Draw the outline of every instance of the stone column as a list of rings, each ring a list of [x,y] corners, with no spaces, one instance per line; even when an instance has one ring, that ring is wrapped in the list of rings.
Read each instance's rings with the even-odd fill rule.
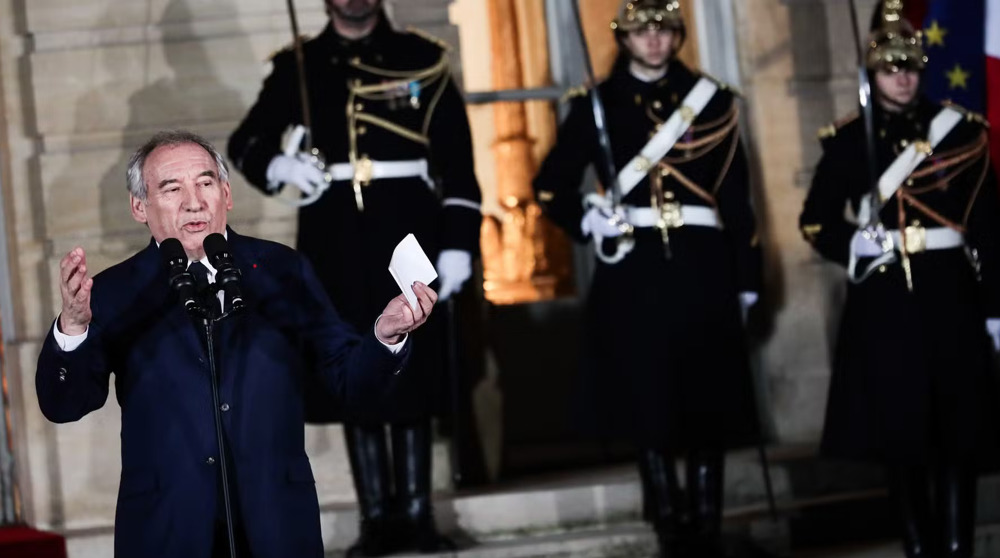
[[[534,201],[531,182],[537,169],[534,141],[530,134],[529,111],[525,103],[504,102],[493,105],[495,134],[493,151],[496,162],[497,195],[502,215],[485,217],[483,228],[484,289],[487,298],[498,305],[545,300],[569,292],[570,258],[568,240],[541,216],[541,210]],[[492,84],[495,89],[514,89],[547,85],[549,78],[543,3],[512,0],[489,0],[487,4],[490,26]],[[552,141],[555,123],[552,109],[533,104],[530,110],[533,120],[548,142]]]

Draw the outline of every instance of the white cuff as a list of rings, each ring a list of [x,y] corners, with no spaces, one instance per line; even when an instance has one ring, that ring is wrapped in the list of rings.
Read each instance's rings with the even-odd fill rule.
[[[81,345],[87,338],[89,330],[89,325],[86,331],[79,335],[67,335],[61,332],[58,327],[59,320],[58,317],[53,325],[53,335],[57,344],[62,351],[67,352],[73,351]]]
[[[381,313],[380,316],[376,319],[374,333],[377,340],[382,344],[393,354],[398,354],[403,348],[405,344],[408,339],[408,334],[404,334],[404,338],[400,342],[395,344],[391,344],[387,343],[380,338],[377,333],[377,326],[378,322],[382,317]]]
[[[739,292],[739,299],[741,303],[744,307],[748,308],[754,305],[758,302],[759,298],[759,294],[757,292],[749,291]]]

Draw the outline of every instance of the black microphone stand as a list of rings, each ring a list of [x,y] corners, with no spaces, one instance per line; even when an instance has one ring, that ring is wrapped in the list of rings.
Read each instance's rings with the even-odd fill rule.
[[[214,340],[214,325],[237,312],[225,312],[223,307],[218,313],[212,310],[218,302],[215,295],[219,291],[210,289],[210,299],[188,309],[193,318],[200,319],[204,329],[210,374],[214,418],[217,440],[223,497],[223,501],[230,558],[236,558],[235,540],[232,505],[228,472],[228,461],[223,432],[219,390],[219,381],[215,355]]]

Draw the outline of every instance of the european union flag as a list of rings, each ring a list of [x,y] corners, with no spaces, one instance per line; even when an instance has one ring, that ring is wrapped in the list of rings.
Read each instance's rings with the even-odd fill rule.
[[[931,0],[927,7],[924,23],[924,48],[929,60],[923,75],[925,93],[934,101],[950,100],[974,111],[983,112],[985,108],[985,73],[986,69],[984,49],[985,39],[985,2],[981,0]]]

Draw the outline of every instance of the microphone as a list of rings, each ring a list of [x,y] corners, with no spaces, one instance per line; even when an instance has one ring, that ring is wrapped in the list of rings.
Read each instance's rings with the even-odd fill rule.
[[[234,263],[226,238],[221,233],[213,233],[205,237],[203,244],[204,249],[210,263],[216,270],[216,281],[221,287],[233,310],[237,311],[244,307],[244,301],[241,291],[241,273]]]
[[[177,292],[180,300],[187,311],[194,315],[200,315],[201,309],[198,298],[195,280],[192,274],[187,271],[188,258],[180,241],[175,238],[168,238],[160,244],[161,256],[168,269],[168,281],[171,289]]]

